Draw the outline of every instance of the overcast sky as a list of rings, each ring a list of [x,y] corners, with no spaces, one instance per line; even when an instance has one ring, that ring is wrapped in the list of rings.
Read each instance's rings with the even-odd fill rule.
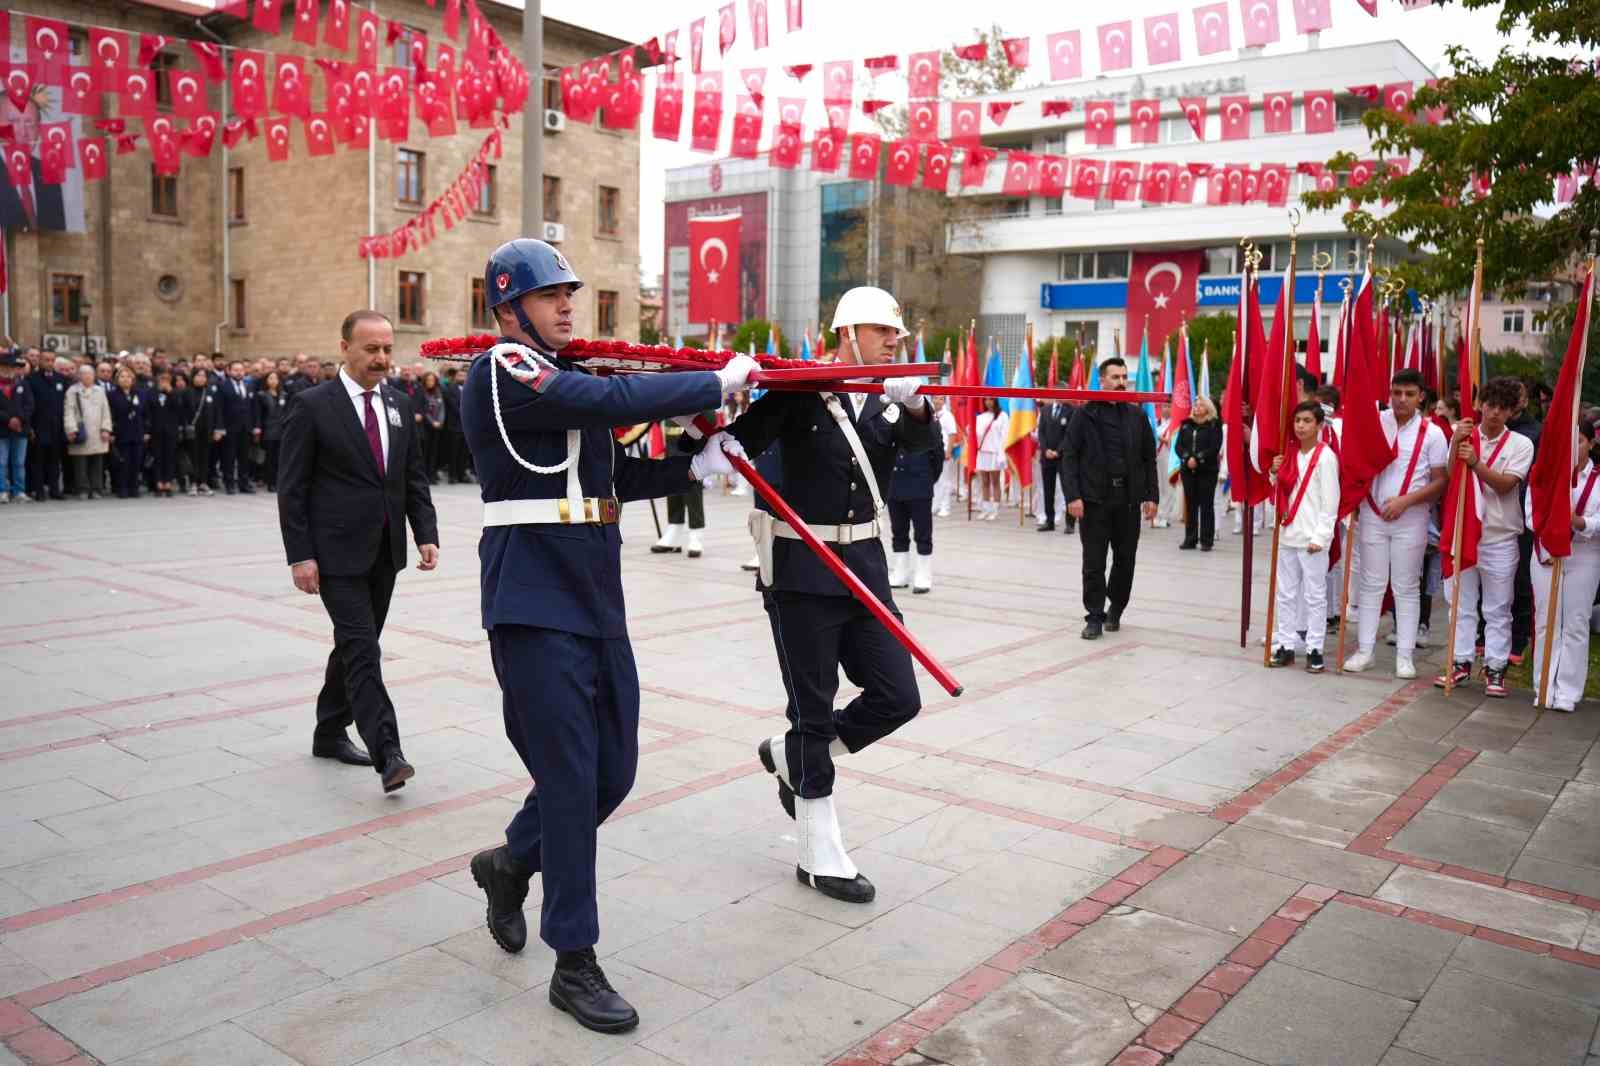
[[[706,66],[712,68],[722,61],[730,71],[760,65],[769,67],[769,96],[774,84],[794,85],[778,68],[784,64],[807,63],[942,48],[973,41],[975,25],[998,22],[1007,36],[1034,37],[1033,55],[1041,55],[1043,34],[1074,28],[1084,29],[1086,52],[1096,24],[1114,10],[1114,17],[1135,19],[1136,56],[1143,57],[1141,17],[1179,10],[1184,28],[1184,66],[1202,61],[1194,54],[1189,11],[1199,0],[1123,0],[1112,9],[1084,4],[1044,5],[1035,0],[984,0],[983,4],[900,0],[805,0],[804,28],[791,36],[784,31],[784,0],[769,0],[771,45],[758,53],[749,48],[747,3],[736,0],[739,38],[724,61],[716,57],[716,0],[544,0],[543,14],[637,42],[680,28],[679,54],[688,55],[688,23],[701,16],[707,17]],[[1369,17],[1355,0],[1332,0],[1333,28],[1321,35],[1324,48],[1397,38],[1434,71],[1445,73],[1444,54],[1448,45],[1459,44],[1487,62],[1505,42],[1495,30],[1498,7],[1470,13],[1453,4],[1405,12],[1396,0],[1379,0],[1380,18]],[[650,105],[654,86],[647,84],[646,111],[641,124],[641,259],[648,273],[658,273],[662,264],[664,172],[667,168],[712,158],[689,150],[686,143],[661,141],[650,136]],[[1293,51],[1303,48],[1303,38],[1293,33],[1292,0],[1278,0],[1284,39],[1268,51]],[[1236,5],[1231,27],[1236,45],[1240,31]],[[817,76],[808,75],[804,88],[816,93]],[[1027,79],[1035,83],[1045,76],[1030,69]],[[856,113],[857,129],[866,120]]]

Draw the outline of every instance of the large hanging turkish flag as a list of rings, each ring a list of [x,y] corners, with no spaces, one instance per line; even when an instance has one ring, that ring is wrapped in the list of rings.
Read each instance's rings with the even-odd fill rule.
[[[691,322],[707,323],[714,319],[724,323],[737,323],[741,320],[740,299],[740,244],[741,214],[692,218],[689,222],[690,265],[688,316]]]
[[[1126,315],[1128,343],[1125,351],[1138,351],[1148,321],[1152,350],[1157,350],[1170,333],[1194,315],[1197,297],[1197,283],[1203,257],[1203,249],[1175,251],[1133,252],[1129,279]]]

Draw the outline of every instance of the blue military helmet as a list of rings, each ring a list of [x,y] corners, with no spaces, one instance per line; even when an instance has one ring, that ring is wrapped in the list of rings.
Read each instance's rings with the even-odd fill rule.
[[[565,284],[579,287],[583,284],[560,251],[544,241],[530,238],[518,238],[501,245],[490,256],[485,269],[485,286],[487,305],[491,309],[535,290]]]

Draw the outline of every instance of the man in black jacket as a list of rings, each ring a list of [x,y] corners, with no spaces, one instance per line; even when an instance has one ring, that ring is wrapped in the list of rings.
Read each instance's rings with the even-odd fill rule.
[[[254,398],[255,390],[245,378],[243,361],[234,360],[228,364],[226,380],[220,386],[224,438],[221,443],[223,479],[227,494],[232,495],[237,491],[247,494],[254,492],[249,455],[256,427]]]
[[[37,501],[47,499],[60,500],[64,498],[62,478],[65,469],[66,445],[64,426],[64,409],[65,393],[75,382],[71,360],[64,357],[56,357],[51,364],[37,349],[29,349],[27,357],[36,364],[27,381],[34,398],[33,433],[27,457],[28,479],[32,497]]]
[[[1141,518],[1154,518],[1158,496],[1154,433],[1144,413],[1137,405],[1123,402],[1093,402],[1083,407],[1071,421],[1064,443],[1061,474],[1069,515],[1081,520],[1083,597],[1087,623],[1081,634],[1084,639],[1099,639],[1102,629],[1117,632],[1131,593]],[[1115,357],[1100,363],[1101,388],[1107,391],[1128,390],[1127,364]],[[1113,557],[1108,584],[1105,563],[1108,546]]]
[[[437,525],[409,400],[384,383],[393,352],[393,329],[385,315],[367,309],[347,316],[341,328],[344,366],[334,379],[302,392],[287,410],[278,478],[280,526],[296,589],[320,595],[334,628],[334,643],[318,704],[312,754],[355,765],[373,765],[381,775],[385,793],[401,787],[415,772],[402,753],[394,707],[382,682],[379,640],[398,573],[406,564],[403,524],[408,521],[420,552],[419,570],[435,570],[439,556]],[[345,731],[353,719],[371,755],[354,746]]]
[[[1038,433],[1044,506],[1038,531],[1047,532],[1055,530],[1056,498],[1057,482],[1060,476],[1062,450],[1067,433],[1076,412],[1075,406],[1064,403],[1050,403],[1044,405],[1038,426]],[[1064,532],[1069,534],[1075,531],[1076,519],[1069,514],[1063,517]]]
[[[0,503],[26,501],[24,486],[28,440],[34,409],[34,397],[27,383],[24,359],[13,348],[0,352]]]

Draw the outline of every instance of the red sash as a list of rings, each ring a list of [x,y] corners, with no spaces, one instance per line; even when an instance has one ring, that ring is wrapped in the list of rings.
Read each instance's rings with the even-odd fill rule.
[[[1487,468],[1491,469],[1508,442],[1513,431],[1504,428],[1500,439],[1486,463]],[[1473,439],[1475,451],[1481,456],[1482,452],[1482,441],[1481,432],[1476,426],[1473,430]]]
[[[1584,513],[1585,509],[1596,483],[1600,478],[1600,466],[1595,466],[1591,470],[1575,507],[1575,513],[1580,516]],[[1577,480],[1575,474],[1573,482]]]
[[[1289,507],[1285,511],[1282,506],[1282,500],[1287,498],[1287,486],[1282,474],[1284,468],[1280,467],[1279,485],[1280,489],[1280,515],[1279,522],[1281,526],[1288,527],[1295,517],[1306,493],[1317,463],[1327,444],[1319,441],[1307,465],[1303,474],[1299,476],[1299,486]],[[1300,453],[1297,452],[1294,458],[1298,468]]]
[[[1419,415],[1414,416],[1421,419],[1410,458],[1399,495],[1405,494],[1408,490],[1422,451],[1429,420]],[[1374,499],[1371,486],[1369,485],[1366,501],[1375,514],[1381,515],[1382,511]],[[1398,439],[1400,428],[1397,423],[1396,443],[1392,446],[1393,458],[1398,459]]]

